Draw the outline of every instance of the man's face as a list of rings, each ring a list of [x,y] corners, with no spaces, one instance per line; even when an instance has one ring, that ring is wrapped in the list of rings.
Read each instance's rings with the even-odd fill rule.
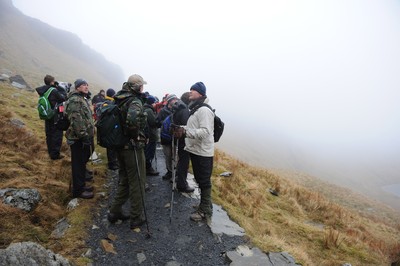
[[[198,99],[202,97],[202,95],[198,92],[195,90],[190,90],[189,99],[191,101],[193,101]]]
[[[168,103],[168,107],[171,108],[172,108],[172,106],[176,103],[178,99],[174,99],[170,100],[170,102]]]
[[[77,88],[77,90],[85,94],[87,94],[89,91],[89,85],[87,84],[83,84]]]

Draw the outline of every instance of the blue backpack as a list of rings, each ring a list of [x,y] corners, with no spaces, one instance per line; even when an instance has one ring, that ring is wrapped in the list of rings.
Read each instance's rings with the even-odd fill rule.
[[[161,131],[160,135],[162,140],[166,142],[170,142],[172,141],[172,137],[171,124],[173,119],[172,114],[171,114],[167,116],[162,123],[161,127]]]

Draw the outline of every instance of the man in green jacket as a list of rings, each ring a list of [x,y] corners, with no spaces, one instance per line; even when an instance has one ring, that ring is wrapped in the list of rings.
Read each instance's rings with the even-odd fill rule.
[[[87,97],[89,90],[88,83],[82,79],[77,79],[74,84],[75,86],[75,90],[71,91],[68,97],[68,103],[66,109],[66,113],[70,122],[70,125],[66,132],[67,144],[70,145],[71,153],[71,160],[73,183],[72,191],[73,197],[78,197],[86,199],[94,198],[93,191],[93,186],[85,186],[85,178],[87,170],[86,165],[93,150],[94,146],[93,142],[94,130],[94,120],[93,122],[91,107]]]
[[[122,89],[114,97],[116,103],[120,108],[125,121],[124,126],[125,133],[130,137],[130,142],[123,148],[117,150],[119,166],[119,182],[116,194],[109,211],[108,218],[109,222],[113,223],[119,220],[126,220],[130,218],[130,226],[132,229],[141,225],[146,221],[143,215],[144,198],[144,189],[146,178],[144,149],[146,138],[144,132],[147,122],[147,117],[143,110],[143,100],[142,95],[143,89],[143,85],[148,83],[139,75],[135,74],[129,77],[128,81],[123,84]],[[129,199],[130,203],[130,216],[123,214],[122,209],[122,205]]]

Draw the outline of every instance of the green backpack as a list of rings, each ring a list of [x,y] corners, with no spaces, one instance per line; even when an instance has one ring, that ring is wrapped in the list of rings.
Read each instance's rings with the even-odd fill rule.
[[[48,120],[54,117],[55,112],[51,107],[51,105],[48,99],[50,93],[56,88],[50,87],[43,95],[39,97],[38,101],[38,105],[37,107],[40,119],[44,120]]]

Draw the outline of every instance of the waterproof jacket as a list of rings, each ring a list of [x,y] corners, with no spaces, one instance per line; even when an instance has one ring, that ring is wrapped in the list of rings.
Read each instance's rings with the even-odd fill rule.
[[[156,118],[156,114],[155,110],[152,105],[146,104],[144,106],[144,112],[148,113],[147,114],[147,128],[146,133],[148,138],[150,142],[156,142],[158,139],[158,124]]]
[[[125,82],[122,88],[122,90],[118,91],[114,98],[115,102],[120,108],[125,122],[124,127],[125,133],[133,140],[142,144],[144,144],[146,140],[145,132],[145,128],[147,124],[147,115],[143,109],[143,99],[141,94],[129,88],[129,87]]]
[[[185,150],[189,152],[200,156],[209,157],[214,157],[214,118],[215,114],[207,107],[203,106],[199,107],[203,102],[208,104],[208,98],[201,98],[197,101],[189,103],[189,110],[193,110],[197,109],[193,114],[189,116],[186,127],[185,125],[186,134],[185,143],[186,145]]]
[[[68,118],[70,122],[70,125],[66,132],[66,138],[72,143],[76,140],[89,139],[93,138],[94,134],[94,124],[91,107],[89,102],[86,98],[84,94],[76,90],[72,90],[68,96],[68,102],[66,108],[66,113]]]
[[[66,99],[66,98],[61,90],[63,90],[62,88],[58,88],[55,86],[49,85],[46,85],[36,88],[36,90],[40,97],[41,96],[43,95],[47,92],[48,88],[49,90],[52,86],[54,89],[50,94],[48,98],[49,101],[52,109],[54,109],[54,108],[57,103],[61,103],[65,101]]]

